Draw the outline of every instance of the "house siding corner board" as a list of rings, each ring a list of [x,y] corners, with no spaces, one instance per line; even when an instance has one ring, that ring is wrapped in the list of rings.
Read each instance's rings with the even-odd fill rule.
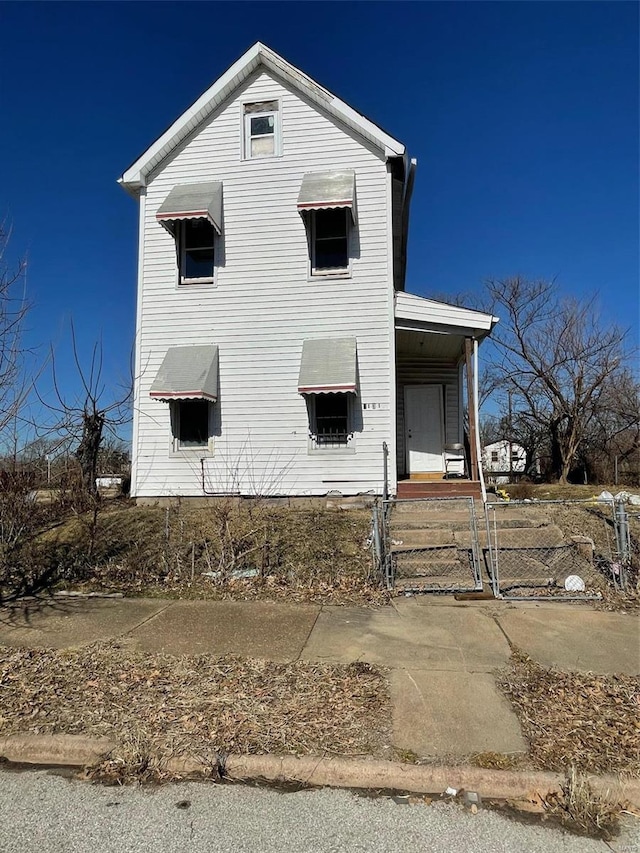
[[[459,383],[459,369],[455,366],[443,366],[426,357],[422,358],[414,356],[408,357],[398,353],[396,371],[397,379],[396,416],[397,440],[397,470],[399,475],[406,474],[406,458],[404,404],[404,386],[426,384],[443,386],[445,434],[445,443],[455,443],[463,440],[460,434]]]
[[[140,366],[137,391],[139,428],[135,496],[203,495],[201,455],[205,457],[205,491],[319,496],[333,490],[348,494],[381,490],[383,441],[391,435],[393,413],[388,409],[392,386],[388,297],[391,269],[387,256],[386,166],[383,157],[263,70],[216,112],[212,118],[154,173],[147,187],[144,229],[144,256],[141,275]],[[296,389],[303,343],[306,338],[356,336],[359,390],[355,403],[356,432],[347,450],[310,449],[307,405]],[[213,453],[172,453],[169,406],[150,398],[148,392],[168,346],[214,344],[219,347],[219,397],[216,405]],[[356,173],[358,223],[351,233],[351,274],[349,278],[309,278],[307,231],[295,204],[304,172],[351,169]],[[177,286],[176,249],[172,236],[155,220],[157,210],[176,183],[223,182],[223,230],[214,284]],[[282,128],[282,157],[242,160],[242,103],[279,99]]]

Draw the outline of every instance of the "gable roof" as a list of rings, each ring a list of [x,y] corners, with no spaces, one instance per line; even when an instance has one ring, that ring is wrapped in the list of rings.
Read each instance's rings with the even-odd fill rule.
[[[327,90],[262,43],[257,42],[248,50],[221,76],[125,171],[118,181],[132,196],[145,185],[147,175],[167,156],[237,88],[261,65],[282,79],[364,138],[383,150],[387,158],[405,155],[405,146],[390,136],[378,126]]]

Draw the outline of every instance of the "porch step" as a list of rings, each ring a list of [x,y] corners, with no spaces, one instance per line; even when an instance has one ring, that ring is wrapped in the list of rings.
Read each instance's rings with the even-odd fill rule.
[[[423,526],[412,528],[404,527],[396,528],[392,523],[391,530],[391,552],[397,552],[418,549],[428,549],[444,547],[456,547],[453,529],[434,528],[426,530]]]
[[[566,543],[563,532],[557,525],[550,524],[544,526],[523,528],[498,528],[498,544],[500,549],[524,549],[529,548],[550,549]],[[469,531],[456,531],[453,538],[459,547],[470,547],[471,537]],[[486,530],[480,529],[478,533],[479,543],[482,548],[487,548],[487,537]],[[495,545],[492,529],[491,534],[491,543]]]
[[[394,554],[396,578],[407,577],[446,577],[452,580],[460,579],[469,575],[468,565],[458,558],[458,553],[455,548],[446,553],[441,553],[437,556],[433,551],[398,553]]]
[[[400,480],[397,486],[397,499],[452,497],[458,496],[463,497],[473,497],[480,500],[482,496],[480,481],[458,480],[426,481],[410,480]]]
[[[444,575],[440,576],[397,578],[394,586],[397,594],[409,593],[410,592],[419,593],[423,592],[446,593],[452,593],[458,590],[462,587],[471,589],[475,586],[471,581],[469,576],[461,577],[463,576],[448,576]]]

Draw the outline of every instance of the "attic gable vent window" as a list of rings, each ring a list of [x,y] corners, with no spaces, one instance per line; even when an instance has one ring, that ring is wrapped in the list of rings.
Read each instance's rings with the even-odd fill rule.
[[[244,104],[244,159],[255,159],[278,156],[280,147],[280,129],[279,120],[280,114],[278,101],[266,101],[254,103]]]

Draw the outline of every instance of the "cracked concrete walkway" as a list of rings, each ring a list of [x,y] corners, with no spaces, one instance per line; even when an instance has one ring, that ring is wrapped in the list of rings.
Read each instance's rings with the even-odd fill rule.
[[[142,650],[179,655],[209,653],[260,657],[280,662],[303,660],[342,663],[364,660],[390,669],[395,747],[423,756],[452,757],[487,751],[510,753],[527,751],[516,716],[497,689],[493,673],[508,663],[511,642],[544,665],[600,673],[640,673],[640,623],[635,615],[599,612],[589,607],[556,603],[456,602],[453,598],[414,597],[394,599],[391,606],[378,608],[306,605],[275,602],[185,601],[130,599],[48,599],[0,609],[0,645],[65,648],[115,638]]]

